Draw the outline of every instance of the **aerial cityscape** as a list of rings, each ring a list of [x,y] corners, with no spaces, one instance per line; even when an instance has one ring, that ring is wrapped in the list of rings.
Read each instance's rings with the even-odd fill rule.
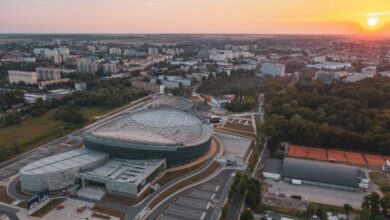
[[[361,0],[330,1],[276,0],[270,2],[250,0],[243,1],[223,0],[206,1],[148,0],[137,2],[130,0],[67,0],[2,0],[0,4],[0,220],[248,220],[390,220],[390,2]]]

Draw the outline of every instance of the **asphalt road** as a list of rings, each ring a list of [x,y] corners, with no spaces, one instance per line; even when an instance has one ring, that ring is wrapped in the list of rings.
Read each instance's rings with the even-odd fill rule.
[[[19,210],[11,207],[0,204],[0,215],[3,214],[7,215],[10,220],[19,220],[19,219],[16,214]]]

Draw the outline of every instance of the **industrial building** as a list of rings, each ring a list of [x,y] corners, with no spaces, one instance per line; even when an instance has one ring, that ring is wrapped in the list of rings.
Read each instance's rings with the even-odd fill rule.
[[[351,191],[359,191],[362,189],[367,189],[369,186],[369,180],[366,173],[360,169],[352,166],[332,163],[308,160],[292,158],[287,157],[283,161],[269,160],[266,164],[262,175],[266,178],[270,178],[276,180],[281,179],[289,183],[296,185],[309,185]]]
[[[202,122],[199,118],[189,112],[170,108],[155,109],[143,110],[123,115],[95,129],[84,134],[84,142],[87,148],[93,150],[106,153],[115,158],[132,159],[166,159],[167,165],[169,167],[180,165],[193,161],[207,153],[210,147],[211,142],[212,130],[210,125]]]
[[[147,189],[151,181],[162,174],[166,168],[165,160],[162,159],[158,160],[134,160],[112,159],[105,164],[93,170],[89,171],[76,173],[76,178],[81,180],[82,186],[90,184],[104,187],[105,191],[114,193],[125,194],[134,197],[139,196],[146,189]]]

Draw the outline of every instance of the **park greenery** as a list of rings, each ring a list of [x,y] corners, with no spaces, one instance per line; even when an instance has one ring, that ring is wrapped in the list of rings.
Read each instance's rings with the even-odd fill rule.
[[[360,213],[359,219],[362,220],[380,220],[389,219],[390,215],[390,195],[389,193],[385,193],[383,197],[381,198],[379,194],[375,192],[372,192],[371,194],[364,197],[362,204],[362,210]]]
[[[0,92],[0,100],[5,100],[5,102],[1,102],[0,108],[7,109],[3,114],[0,114],[0,161],[3,161],[24,151],[59,137],[76,129],[81,127],[87,123],[93,121],[93,117],[106,113],[113,109],[131,102],[132,101],[148,95],[148,92],[134,89],[131,86],[131,81],[128,79],[120,79],[100,80],[96,77],[87,76],[83,73],[84,77],[89,89],[85,91],[77,91],[60,100],[53,99],[47,100],[38,99],[36,103],[32,104],[24,103],[23,95],[22,97],[19,92]],[[8,107],[16,104],[22,105],[14,109]],[[11,98],[16,96],[18,100]]]
[[[332,84],[326,84],[318,81],[306,80],[302,80],[294,85],[289,85],[284,88],[268,86],[265,105],[267,115],[265,124],[261,129],[268,135],[268,145],[273,155],[276,152],[281,142],[288,142],[302,145],[365,151],[387,154],[390,154],[390,80],[385,78],[374,78],[352,83],[337,82]]]

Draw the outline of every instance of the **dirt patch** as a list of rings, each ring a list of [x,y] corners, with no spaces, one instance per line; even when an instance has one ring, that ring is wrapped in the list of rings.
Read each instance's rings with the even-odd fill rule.
[[[14,199],[10,197],[7,193],[7,190],[5,186],[0,186],[0,202],[5,202],[3,203],[11,204],[14,200]]]
[[[111,193],[107,193],[103,196],[102,200],[105,201],[121,205],[126,206],[132,206],[137,204],[143,200],[154,191],[152,188],[147,188],[139,197],[135,198],[132,198],[127,196]]]
[[[385,173],[379,172],[369,172],[369,176],[373,183],[377,185],[383,193],[385,193],[390,192],[390,182],[388,177]]]
[[[252,125],[246,125],[238,123],[231,123],[227,122],[224,126],[224,128],[226,128],[240,131],[244,131],[254,133],[254,130]]]
[[[100,216],[105,217],[102,219],[106,219],[107,216],[103,215],[105,214],[109,216],[113,216],[122,219],[120,220],[124,220],[125,218],[125,213],[122,212],[122,211],[114,209],[99,205],[95,205],[90,211],[97,212],[92,215],[92,217],[96,217]],[[99,216],[94,216],[94,214],[98,215]]]

